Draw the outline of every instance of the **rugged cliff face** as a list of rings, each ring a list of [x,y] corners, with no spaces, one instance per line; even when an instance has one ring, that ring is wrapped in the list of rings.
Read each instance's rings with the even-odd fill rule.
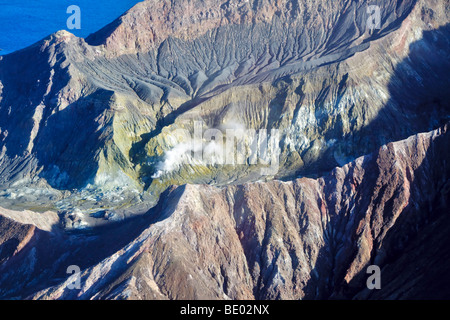
[[[449,0],[391,0],[375,3],[380,10],[380,24],[371,29],[369,1],[209,1],[166,1],[144,0],[108,26],[83,40],[62,30],[26,49],[0,57],[0,205],[3,209],[0,222],[0,297],[69,298],[293,298],[400,298],[447,295],[449,290],[432,286],[448,265],[447,241],[448,146],[450,47]],[[173,132],[180,128],[193,135],[198,121],[202,129],[237,130],[278,130],[279,164],[273,172],[265,173],[263,164],[251,165],[251,152],[240,165],[218,165],[195,159],[194,149]],[[384,291],[365,291],[365,267],[374,263],[383,267]],[[83,268],[83,289],[67,290],[66,268],[73,264]],[[256,140],[252,136],[241,135],[236,142],[248,149]],[[414,274],[428,263],[433,264],[432,272]],[[401,272],[408,263],[415,266]]]
[[[106,28],[84,40],[62,31],[29,48],[4,57],[0,63],[1,101],[1,181],[8,206],[13,207],[18,197],[23,197],[21,203],[37,203],[34,194],[39,191],[46,200],[39,205],[68,198],[68,193],[60,191],[88,190],[109,207],[114,207],[115,189],[123,196],[122,206],[141,201],[136,192],[143,192],[155,202],[160,193],[172,184],[207,182],[221,185],[260,180],[259,167],[244,166],[229,168],[187,161],[165,166],[166,155],[184,142],[171,139],[170,132],[181,127],[193,131],[193,120],[203,120],[205,129],[216,128],[276,129],[280,131],[280,170],[270,176],[280,178],[320,174],[370,152],[386,142],[402,139],[418,132],[429,131],[445,123],[448,114],[447,73],[449,69],[448,1],[384,1],[380,8],[381,17],[379,29],[371,30],[368,25],[367,2],[342,1],[337,4],[325,1],[277,2],[273,5],[265,1],[212,3],[199,1],[143,1]],[[85,195],[73,193],[72,199],[56,205],[59,209],[76,207]],[[11,185],[27,186],[31,190],[25,193]]]
[[[2,257],[7,260],[1,266],[0,297],[25,297],[41,299],[250,299],[399,298],[448,297],[449,280],[447,270],[450,255],[448,234],[450,230],[449,209],[449,133],[447,127],[383,146],[374,154],[360,158],[320,179],[301,178],[290,182],[261,182],[223,188],[195,185],[173,187],[164,194],[159,203],[149,214],[115,226],[94,229],[88,233],[63,234],[57,227],[43,231],[37,222],[19,222],[14,212],[2,212],[2,221],[15,225],[15,229],[33,230],[32,236],[24,236],[13,255],[6,251],[8,240],[1,238]],[[369,291],[366,287],[366,269],[372,263],[381,267],[382,290]],[[63,279],[67,267],[74,264],[82,268],[80,289],[69,290],[75,278]]]

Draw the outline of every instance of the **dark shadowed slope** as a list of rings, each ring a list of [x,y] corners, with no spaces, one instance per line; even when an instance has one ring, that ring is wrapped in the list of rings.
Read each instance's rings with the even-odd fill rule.
[[[172,189],[163,195],[158,206],[148,214],[155,220],[146,217],[118,226],[83,234],[63,235],[55,231],[48,233],[33,227],[34,236],[22,241],[13,256],[6,254],[1,269],[0,287],[3,298],[32,294],[33,298],[68,299],[120,299],[124,298],[141,299],[167,298],[174,299],[273,299],[374,298],[448,298],[448,233],[450,226],[448,217],[449,203],[449,144],[448,125],[433,132],[416,135],[402,141],[388,144],[372,155],[360,158],[320,179],[299,179],[292,182],[273,182],[249,184],[221,189],[208,186],[188,185]],[[383,290],[372,292],[365,289],[366,269],[369,264],[378,264],[382,271]],[[73,291],[67,288],[73,279],[63,280],[65,270],[70,263],[82,266],[82,289]],[[6,241],[1,245],[2,251],[9,252],[10,242]],[[38,293],[32,290],[53,286]],[[7,220],[23,229],[20,223]],[[52,268],[44,267],[50,262]]]

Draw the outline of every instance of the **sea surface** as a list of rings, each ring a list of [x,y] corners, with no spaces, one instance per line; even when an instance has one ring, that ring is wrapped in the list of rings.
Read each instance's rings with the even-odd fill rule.
[[[140,1],[138,0],[0,0],[0,55],[5,54],[22,49],[37,42],[55,32],[63,29],[69,31],[79,37],[86,37],[114,20]],[[81,30],[72,29],[70,31],[67,26],[67,20],[72,14],[67,12],[68,7],[72,5],[77,5],[81,11]]]

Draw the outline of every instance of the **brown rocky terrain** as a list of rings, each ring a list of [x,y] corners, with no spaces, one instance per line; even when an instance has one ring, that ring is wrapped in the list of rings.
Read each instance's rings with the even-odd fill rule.
[[[206,128],[240,126],[250,129],[278,129],[281,135],[281,167],[275,178],[290,178],[302,175],[320,175],[359,156],[369,153],[385,143],[437,128],[448,120],[448,54],[449,1],[385,1],[381,7],[380,29],[370,31],[367,25],[367,2],[289,1],[147,1],[140,3],[110,25],[84,40],[62,30],[29,48],[0,58],[0,110],[4,116],[0,118],[0,193],[6,206],[12,209],[29,209],[38,205],[46,209],[72,210],[76,200],[85,196],[77,194],[62,204],[57,202],[68,197],[75,190],[91,189],[106,207],[116,209],[106,194],[118,188],[125,199],[120,205],[142,202],[137,192],[156,202],[160,193],[172,184],[197,183],[225,184],[260,180],[253,167],[228,169],[185,163],[172,170],[160,168],[165,156],[181,142],[169,140],[168,133],[177,128],[192,129],[192,121],[202,119]]]
[[[382,20],[376,30],[367,27],[367,9],[374,1],[222,0],[145,0],[86,40],[62,30],[23,50],[0,57],[0,299],[392,299],[449,298],[448,268],[450,259],[449,183],[450,57],[450,0],[388,0],[378,3]],[[178,151],[183,141],[170,135],[176,128],[193,132],[193,121],[202,120],[205,128],[239,128],[280,131],[280,167],[270,175],[261,174],[259,165],[221,166],[192,161],[191,151]],[[382,290],[367,290],[367,266],[379,265],[382,276]],[[68,278],[67,268],[75,265],[81,269],[81,289],[70,289],[76,275]],[[244,136],[241,143],[250,144],[252,139]]]
[[[383,146],[376,153],[359,158],[319,179],[302,178],[291,182],[271,181],[219,188],[209,186],[189,185],[172,188],[165,193],[157,206],[147,215],[117,226],[94,230],[87,234],[62,235],[55,231],[16,250],[15,258],[2,263],[1,297],[15,297],[20,292],[28,292],[21,298],[48,299],[312,299],[337,298],[413,299],[422,297],[449,298],[447,266],[450,256],[448,233],[450,229],[449,210],[449,135],[448,126]],[[84,262],[80,290],[67,289],[73,279],[60,279],[64,268],[78,260]],[[372,264],[380,265],[382,272],[382,289],[371,291],[366,288],[366,267]],[[39,273],[35,280],[27,283],[21,280],[39,270],[27,270],[27,275],[18,267],[32,260],[31,268],[42,268],[48,258],[52,262],[53,272]],[[36,229],[9,219],[17,228]],[[101,251],[107,243],[109,253]],[[53,236],[61,240],[48,242]]]

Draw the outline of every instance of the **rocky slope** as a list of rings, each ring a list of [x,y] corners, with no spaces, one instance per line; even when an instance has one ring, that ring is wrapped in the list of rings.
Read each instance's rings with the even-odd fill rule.
[[[24,230],[34,233],[22,240],[13,255],[7,256],[1,266],[0,298],[67,299],[313,299],[336,298],[414,299],[423,297],[448,298],[450,281],[447,271],[450,255],[448,234],[450,230],[449,209],[449,125],[435,131],[410,137],[406,140],[382,146],[377,153],[360,158],[320,179],[301,178],[290,182],[271,181],[219,188],[209,186],[189,185],[172,188],[165,193],[157,207],[147,215],[117,226],[95,229],[88,234],[62,234],[59,229],[43,230],[1,213],[2,220]],[[366,287],[366,267],[372,263],[381,267],[382,290],[369,291]],[[80,289],[71,290],[67,287],[75,278],[63,278],[66,267],[78,263],[82,268]],[[7,245],[1,243],[2,253]]]
[[[381,29],[371,30],[367,27],[367,2],[342,1],[337,4],[326,1],[252,1],[193,1],[148,1],[139,4],[110,25],[85,40],[61,31],[27,49],[2,57],[0,63],[0,150],[0,180],[4,205],[13,209],[32,208],[71,210],[78,207],[88,214],[102,209],[96,202],[112,210],[148,201],[155,203],[162,191],[172,184],[195,183],[212,183],[221,185],[261,180],[258,166],[225,167],[189,162],[167,166],[165,162],[168,154],[183,142],[170,138],[170,132],[178,128],[193,129],[193,120],[202,120],[205,128],[276,129],[280,131],[280,170],[268,177],[287,178],[303,175],[318,175],[372,151],[383,144],[436,128],[448,120],[448,82],[449,60],[448,1],[384,1],[381,6]],[[95,201],[88,200],[82,190],[95,197]],[[118,216],[127,215],[118,209]]]
[[[447,296],[445,270],[448,264],[448,217],[448,123],[450,119],[450,31],[449,0],[387,0],[379,3],[381,21],[377,29],[370,29],[368,7],[373,1],[224,0],[166,1],[147,0],[138,4],[114,22],[84,40],[62,30],[26,49],[0,57],[0,208],[0,251],[0,297],[7,298],[244,298],[268,299],[329,298],[402,298]],[[198,161],[182,137],[173,134],[178,128],[194,134],[196,121],[202,121],[202,129],[239,130],[278,130],[279,165],[274,172],[263,171],[265,165],[250,162],[256,154],[247,154],[242,165],[220,165]],[[365,291],[365,266],[374,263],[383,267],[383,291]],[[66,268],[76,264],[83,270],[81,290],[68,290]],[[249,148],[257,139],[241,133],[237,143]],[[429,263],[432,267],[416,276]]]

